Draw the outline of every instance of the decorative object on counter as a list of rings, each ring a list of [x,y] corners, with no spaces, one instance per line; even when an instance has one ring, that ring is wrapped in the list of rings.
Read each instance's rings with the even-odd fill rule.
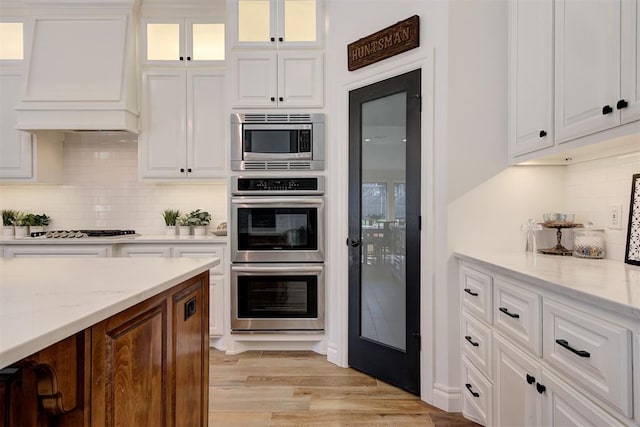
[[[597,259],[604,258],[605,254],[605,237],[604,230],[593,228],[593,223],[590,222],[584,229],[578,229],[574,231],[574,239],[573,256],[584,258],[593,258]]]
[[[222,222],[217,226],[216,230],[212,231],[213,234],[217,236],[226,236],[227,234],[227,222]]]
[[[188,213],[188,225],[194,227],[194,235],[201,236],[206,235],[206,227],[210,224],[211,216],[208,212],[197,209]]]
[[[181,214],[176,220],[176,222],[178,230],[178,235],[181,236],[186,236],[190,235],[190,227],[188,223],[188,215],[186,214]]]
[[[29,227],[26,221],[26,214],[22,212],[17,211],[15,215],[14,223],[15,229],[15,237],[26,237],[29,233]]]
[[[176,227],[176,222],[180,214],[180,210],[165,209],[163,213],[163,217],[166,225],[165,230],[165,235],[175,235],[177,230]]]
[[[629,219],[625,257],[625,263],[636,265],[640,265],[640,174],[634,174],[632,178],[632,185],[629,215]]]
[[[29,232],[43,232],[46,226],[50,225],[50,218],[45,214],[35,214],[27,213],[24,219],[25,225],[29,226]]]
[[[538,252],[544,254],[568,256],[572,256],[572,250],[565,248],[561,243],[562,233],[562,229],[566,229],[582,227],[582,224],[574,223],[574,214],[560,213],[543,213],[543,219],[544,221],[541,225],[546,228],[556,228],[556,233],[557,243],[554,247],[546,249],[539,249]]]
[[[15,232],[14,227],[16,212],[17,211],[13,210],[6,209],[1,211],[2,215],[3,229],[2,236],[13,236]]]
[[[521,230],[526,232],[526,242],[525,251],[528,252],[536,253],[537,249],[535,231],[538,231],[542,229],[542,226],[532,219],[529,219],[526,224],[522,225]]]

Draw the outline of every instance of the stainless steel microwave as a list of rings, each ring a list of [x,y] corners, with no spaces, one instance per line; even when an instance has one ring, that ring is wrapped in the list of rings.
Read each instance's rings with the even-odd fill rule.
[[[324,126],[325,118],[324,114],[291,114],[271,113],[265,114],[247,113],[233,113],[231,117],[231,170],[237,171],[258,170],[324,170],[324,143],[325,133]]]

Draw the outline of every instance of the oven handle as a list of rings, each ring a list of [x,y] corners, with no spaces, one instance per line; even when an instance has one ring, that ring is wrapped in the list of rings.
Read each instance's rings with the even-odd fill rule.
[[[243,266],[241,267],[232,265],[231,269],[234,271],[245,272],[322,272],[324,268],[324,265],[314,266],[299,266],[289,264],[281,266]]]
[[[259,198],[243,198],[241,199],[235,198],[231,200],[232,204],[274,204],[278,203],[280,204],[284,203],[291,204],[313,204],[320,205],[324,203],[324,199],[303,198],[299,197],[291,198],[265,198],[261,197]]]

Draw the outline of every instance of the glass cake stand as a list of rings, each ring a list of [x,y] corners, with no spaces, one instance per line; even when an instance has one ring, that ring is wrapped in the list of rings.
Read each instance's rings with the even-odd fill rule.
[[[548,222],[546,223],[541,223],[542,226],[546,228],[554,228],[558,231],[556,233],[557,243],[554,247],[547,249],[539,249],[538,252],[544,254],[567,256],[572,256],[572,250],[566,248],[561,245],[562,229],[579,228],[584,226],[582,224],[574,223],[570,223]]]

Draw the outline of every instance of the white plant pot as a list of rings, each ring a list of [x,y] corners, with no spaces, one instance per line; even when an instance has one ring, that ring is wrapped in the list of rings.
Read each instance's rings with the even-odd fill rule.
[[[170,236],[175,236],[177,233],[177,227],[174,225],[169,225],[165,227],[165,235]]]
[[[197,236],[204,236],[206,233],[206,226],[195,226],[194,229],[194,235]]]
[[[15,237],[25,237],[29,235],[29,226],[15,226]]]
[[[181,236],[186,236],[190,235],[190,227],[188,226],[180,226],[178,227],[179,233],[177,233]]]
[[[15,232],[14,226],[13,225],[9,225],[7,226],[3,226],[2,231],[2,235],[5,236],[14,236]]]

